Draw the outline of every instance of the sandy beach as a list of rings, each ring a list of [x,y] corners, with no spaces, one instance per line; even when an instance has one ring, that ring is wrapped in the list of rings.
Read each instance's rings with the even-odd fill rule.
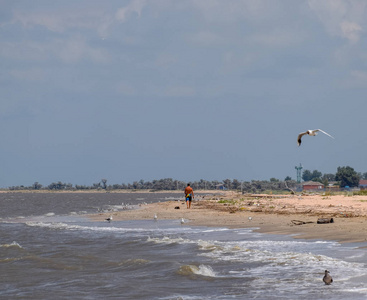
[[[342,243],[359,242],[367,242],[367,196],[333,195],[312,194],[308,195],[244,195],[234,192],[225,192],[218,194],[209,194],[205,196],[197,196],[192,204],[191,209],[187,209],[183,198],[179,201],[169,201],[142,205],[137,209],[126,210],[112,213],[113,220],[136,220],[153,219],[155,213],[159,219],[185,219],[185,225],[206,226],[216,226],[234,228],[256,228],[255,231],[266,233],[294,235],[294,238],[311,239],[334,240]],[[333,219],[334,223],[320,224],[316,223],[320,218]],[[99,214],[91,216],[97,220],[103,220],[111,214]]]

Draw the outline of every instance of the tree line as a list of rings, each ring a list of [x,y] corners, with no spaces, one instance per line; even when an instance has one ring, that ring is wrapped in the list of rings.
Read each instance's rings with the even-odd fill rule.
[[[338,167],[336,174],[323,174],[316,170],[312,171],[308,170],[304,170],[302,174],[302,179],[305,181],[314,181],[322,183],[326,186],[331,182],[336,182],[340,187],[344,187],[348,186],[351,187],[355,187],[359,186],[360,179],[367,179],[367,172],[363,173],[359,173],[355,171],[351,166],[347,166],[345,167]]]
[[[70,183],[54,182],[46,186],[36,182],[30,186],[14,186],[7,188],[10,190],[54,190],[58,191],[93,190],[104,190],[108,191],[117,190],[149,190],[153,191],[166,190],[183,190],[186,186],[188,182],[177,180],[170,178],[165,178],[157,180],[147,181],[142,180],[131,183],[113,184],[107,184],[108,179],[102,179],[98,182],[91,185],[74,185]],[[234,190],[253,193],[267,191],[283,191],[297,188],[298,183],[288,175],[283,181],[275,178],[270,178],[270,180],[259,180],[243,181],[236,179],[225,179],[221,181],[214,180],[210,181],[202,179],[190,182],[191,186],[197,190],[216,190],[221,189]],[[302,176],[303,181],[317,181],[322,183],[326,186],[331,182],[336,182],[342,187],[355,187],[359,185],[359,179],[367,179],[367,173],[358,173],[352,168],[348,166],[346,167],[338,167],[336,174],[323,174],[319,171],[315,170],[311,172],[310,170],[304,170]]]
[[[166,178],[157,180],[147,181],[142,180],[131,183],[114,184],[108,185],[106,179],[102,179],[100,182],[94,183],[90,186],[86,185],[74,185],[70,183],[56,182],[52,183],[47,186],[43,186],[37,182],[30,186],[15,186],[9,187],[9,190],[53,190],[57,191],[96,190],[104,190],[108,191],[119,190],[147,190],[151,191],[170,190],[184,190],[188,182],[177,180],[170,178]],[[214,180],[212,181],[201,179],[197,181],[190,181],[190,185],[196,190],[235,190],[247,192],[252,192],[269,190],[287,190],[287,185],[290,187],[295,187],[297,183],[293,180],[283,181],[273,178],[272,177],[269,181],[263,180],[241,181],[237,179],[225,179],[221,181]]]

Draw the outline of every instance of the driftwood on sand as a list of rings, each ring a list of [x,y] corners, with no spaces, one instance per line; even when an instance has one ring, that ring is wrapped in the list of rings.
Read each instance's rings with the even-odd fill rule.
[[[333,218],[320,218],[317,220],[317,224],[323,224],[330,223],[334,223],[334,222]]]
[[[302,225],[304,224],[315,223],[311,221],[304,222],[306,221],[296,220],[291,220],[292,224],[297,225]]]

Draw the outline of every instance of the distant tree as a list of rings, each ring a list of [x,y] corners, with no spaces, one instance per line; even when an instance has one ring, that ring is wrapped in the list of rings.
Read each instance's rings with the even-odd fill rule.
[[[317,181],[321,182],[321,179],[322,173],[316,170],[315,169],[312,173],[310,170],[304,170],[303,172],[302,179],[305,181]]]
[[[51,190],[63,190],[65,189],[67,185],[66,184],[61,182],[62,181],[60,181],[56,183],[52,183],[47,187]]]
[[[75,185],[75,189],[80,190],[85,190],[90,189],[90,187],[85,185]]]
[[[279,182],[279,179],[274,178],[270,178],[270,182],[274,183],[275,182]]]
[[[360,176],[358,174],[352,167],[348,166],[344,167],[338,167],[335,179],[340,182],[340,186],[343,187],[347,186],[351,187],[355,187],[359,185]]]
[[[322,173],[316,170],[315,169],[312,173],[312,179],[310,179],[316,181],[321,180],[322,174]]]
[[[335,174],[331,174],[331,173],[329,174],[324,174],[321,178],[324,182],[324,180],[331,181],[335,181]]]
[[[104,189],[108,188],[107,187],[107,179],[101,179],[102,187]]]
[[[365,172],[364,174],[363,172],[361,179],[367,180],[367,172]]]
[[[311,171],[307,170],[304,170],[302,175],[302,179],[305,181],[310,181],[312,179],[312,175]]]
[[[35,182],[32,186],[31,188],[35,190],[40,190],[42,188],[42,184],[40,184],[37,182]]]
[[[226,189],[227,188],[228,190],[232,189],[232,180],[230,179],[226,179],[222,181],[224,182],[223,183]]]
[[[240,190],[241,188],[241,182],[239,180],[235,179],[232,181],[232,188],[236,190]]]
[[[288,176],[283,180],[286,181],[291,181],[293,179],[289,176]]]

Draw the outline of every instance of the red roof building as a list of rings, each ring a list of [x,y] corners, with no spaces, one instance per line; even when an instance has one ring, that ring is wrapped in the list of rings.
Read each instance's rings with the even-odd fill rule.
[[[367,188],[367,180],[360,180],[359,182],[359,186],[361,190],[366,190]]]
[[[324,184],[320,183],[321,182],[307,181],[302,183],[303,191],[316,191],[323,190],[324,188]]]

